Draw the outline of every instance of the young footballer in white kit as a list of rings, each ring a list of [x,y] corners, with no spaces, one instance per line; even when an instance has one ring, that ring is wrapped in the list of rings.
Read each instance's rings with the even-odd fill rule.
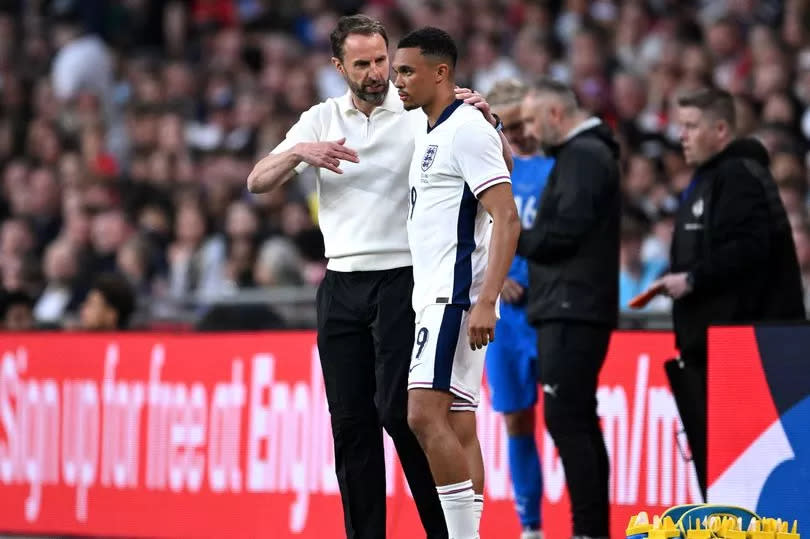
[[[458,50],[449,34],[436,28],[422,28],[401,39],[394,61],[395,84],[406,110],[422,108],[428,119],[417,136],[409,173],[410,203],[407,228],[414,273],[413,307],[416,313],[416,330],[408,383],[408,420],[428,458],[451,539],[477,539],[483,500],[483,465],[475,428],[474,412],[479,401],[486,346],[494,337],[498,298],[515,252],[520,226],[500,136],[475,107],[456,99],[454,73]]]

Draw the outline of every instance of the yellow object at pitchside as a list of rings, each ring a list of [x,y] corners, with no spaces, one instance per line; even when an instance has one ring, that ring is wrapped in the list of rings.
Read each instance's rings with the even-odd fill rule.
[[[654,515],[651,522],[649,516],[645,511],[632,516],[626,530],[626,539],[668,539],[672,538],[697,539],[800,539],[797,521],[793,520],[793,525],[789,528],[789,522],[772,518],[761,518],[753,512],[740,507],[709,504],[675,506],[669,509],[660,516]]]

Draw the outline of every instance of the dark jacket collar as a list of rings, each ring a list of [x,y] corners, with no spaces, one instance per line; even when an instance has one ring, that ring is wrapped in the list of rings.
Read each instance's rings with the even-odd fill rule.
[[[728,160],[735,159],[752,159],[756,161],[766,168],[769,166],[769,156],[767,151],[763,144],[756,139],[752,138],[743,138],[733,140],[723,149],[697,168],[697,172],[708,170]]]

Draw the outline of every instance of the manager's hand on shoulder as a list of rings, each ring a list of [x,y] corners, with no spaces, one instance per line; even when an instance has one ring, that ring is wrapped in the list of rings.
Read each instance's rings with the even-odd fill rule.
[[[480,110],[487,122],[495,126],[497,122],[491,112],[491,109],[489,104],[481,94],[471,89],[456,87],[455,90],[455,98],[462,100],[466,103],[474,106]]]
[[[299,143],[294,147],[295,155],[302,161],[314,166],[327,169],[338,174],[344,174],[340,167],[340,161],[347,161],[355,163],[359,162],[358,155],[356,151],[345,146],[346,137],[333,141],[328,141],[308,143]]]

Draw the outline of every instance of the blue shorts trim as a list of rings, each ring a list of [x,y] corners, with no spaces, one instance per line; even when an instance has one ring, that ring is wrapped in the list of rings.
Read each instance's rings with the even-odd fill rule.
[[[461,327],[463,308],[455,305],[444,306],[444,311],[436,346],[434,368],[433,389],[450,391],[452,369]]]

